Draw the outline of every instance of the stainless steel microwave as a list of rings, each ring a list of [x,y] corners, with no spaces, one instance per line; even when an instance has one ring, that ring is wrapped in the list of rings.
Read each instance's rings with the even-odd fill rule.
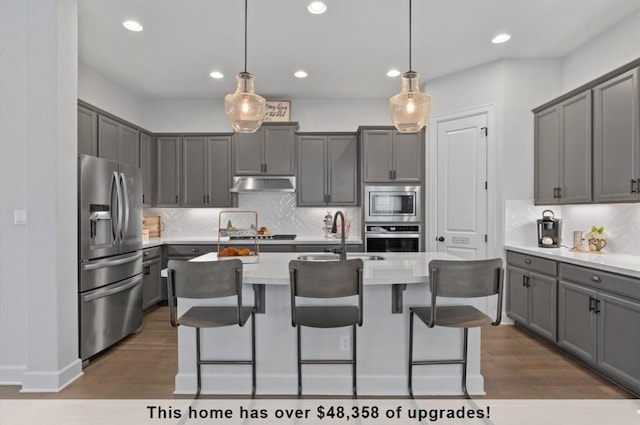
[[[421,222],[420,201],[421,186],[365,186],[364,201],[364,222]]]

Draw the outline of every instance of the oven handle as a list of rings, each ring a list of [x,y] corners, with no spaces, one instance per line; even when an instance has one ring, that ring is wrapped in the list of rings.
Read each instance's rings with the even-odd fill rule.
[[[412,233],[388,233],[390,234],[385,233],[375,234],[365,233],[365,238],[384,238],[388,239],[397,238],[414,238],[418,239],[420,238],[420,234]]]

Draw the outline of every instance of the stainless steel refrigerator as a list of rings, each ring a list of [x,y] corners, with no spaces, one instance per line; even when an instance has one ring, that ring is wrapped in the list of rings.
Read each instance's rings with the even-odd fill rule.
[[[80,358],[86,360],[130,334],[139,331],[142,325],[142,177],[140,169],[115,162],[87,155],[79,155],[78,189],[79,229],[79,320]]]

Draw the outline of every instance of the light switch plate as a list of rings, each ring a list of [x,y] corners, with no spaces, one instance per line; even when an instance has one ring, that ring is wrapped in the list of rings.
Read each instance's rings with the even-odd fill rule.
[[[25,210],[14,210],[14,224],[17,225],[26,225],[27,221],[27,211]]]

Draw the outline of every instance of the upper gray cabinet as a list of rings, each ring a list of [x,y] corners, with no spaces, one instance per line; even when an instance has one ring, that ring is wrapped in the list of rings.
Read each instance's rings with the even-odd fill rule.
[[[229,190],[231,186],[231,171],[230,167],[231,151],[231,135],[224,136],[206,136],[186,137],[182,138],[182,180],[180,205],[184,207],[232,207],[232,196]]]
[[[156,159],[156,147],[152,137],[149,134],[141,132],[140,135],[140,166],[142,173],[142,178],[143,206],[150,206],[154,204],[154,201],[152,195],[154,193],[155,181]]]
[[[157,155],[156,205],[159,207],[177,207],[180,203],[179,197],[180,179],[180,137],[176,136],[158,136],[156,141]]]
[[[98,116],[98,147],[97,152],[99,157],[115,161],[137,167],[139,167],[139,131],[120,122],[100,114]]]
[[[256,133],[235,133],[233,137],[233,175],[293,175],[295,171],[295,132],[298,127],[297,123],[289,123],[285,124],[263,124]]]
[[[638,85],[639,69],[636,68],[611,79],[593,88],[594,94],[594,201],[602,202],[638,201],[640,197],[640,178],[639,123],[640,117],[639,108],[640,94]]]
[[[98,113],[80,105],[78,107],[78,153],[81,154],[96,156],[98,155]]]
[[[297,198],[299,206],[358,205],[358,143],[356,134],[300,134],[297,138],[297,184]]]
[[[535,154],[535,168],[534,191],[536,204],[551,204],[586,203],[591,201],[591,154],[592,150],[591,127],[591,91],[588,90],[571,98],[537,112],[535,116],[534,136]]]
[[[363,179],[365,183],[392,182],[405,182],[418,183],[423,180],[424,156],[424,132],[414,133],[401,133],[392,129],[363,129],[362,133],[363,167]]]

